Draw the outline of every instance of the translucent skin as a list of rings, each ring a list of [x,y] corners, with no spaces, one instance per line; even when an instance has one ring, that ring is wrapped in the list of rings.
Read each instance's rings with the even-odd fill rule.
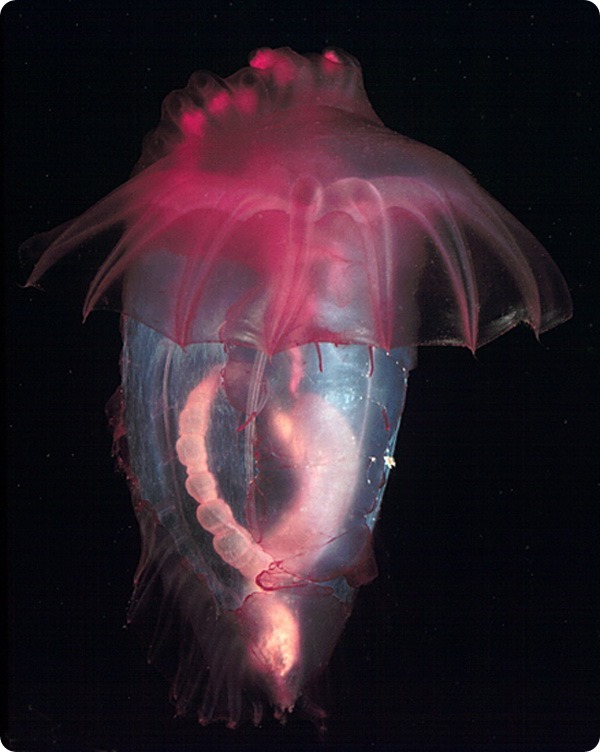
[[[164,102],[161,124],[147,138],[133,178],[75,220],[45,236],[34,237],[26,253],[36,256],[45,249],[28,282],[35,285],[58,260],[110,229],[122,231],[121,238],[101,264],[89,288],[84,314],[96,307],[114,307],[156,329],[179,344],[216,341],[248,345],[269,354],[310,342],[372,345],[384,348],[424,344],[456,344],[475,349],[523,321],[539,333],[570,317],[571,305],[565,282],[549,256],[530,233],[477,185],[469,173],[451,158],[385,128],[367,101],[358,61],[339,50],[303,57],[288,49],[256,51],[248,67],[224,80],[207,73],[194,73],[185,89],[171,93]]]
[[[102,306],[123,312],[123,385],[110,405],[117,457],[128,478],[142,536],[142,552],[130,614],[131,620],[150,627],[151,660],[177,659],[166,665],[179,714],[196,709],[202,723],[221,718],[232,726],[248,715],[257,723],[268,703],[279,717],[301,703],[318,720],[324,713],[309,701],[309,686],[326,664],[349,614],[358,587],[376,576],[370,541],[390,468],[415,346],[452,343],[474,349],[524,321],[538,334],[570,317],[571,302],[564,279],[541,245],[451,158],[385,128],[368,103],[358,61],[338,50],[303,57],[288,49],[260,50],[251,57],[250,66],[224,80],[207,73],[194,73],[185,89],[167,96],[159,126],[144,142],[143,152],[130,180],[75,220],[25,243],[23,253],[37,262],[27,284],[50,281],[55,268],[70,273],[69,257],[77,253],[76,274],[90,282],[83,314]],[[108,256],[96,255],[108,243]]]
[[[112,406],[116,450],[130,483],[144,543],[130,615],[134,622],[157,621],[151,605],[159,598],[162,615],[153,631],[153,661],[175,654],[180,659],[163,667],[173,679],[172,692],[179,713],[196,710],[202,723],[221,718],[234,727],[244,716],[259,720],[264,705],[272,704],[278,717],[292,710],[299,698],[309,715],[319,719],[323,713],[307,700],[307,687],[327,663],[351,609],[357,587],[373,579],[376,571],[370,540],[389,473],[414,354],[410,348],[370,353],[364,346],[304,345],[267,358],[262,352],[241,346],[226,348],[216,343],[195,344],[185,349],[131,318],[124,318],[123,386]],[[176,651],[168,649],[176,635]]]

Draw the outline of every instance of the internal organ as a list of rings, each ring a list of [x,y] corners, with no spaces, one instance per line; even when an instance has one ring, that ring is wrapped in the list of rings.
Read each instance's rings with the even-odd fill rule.
[[[185,570],[196,573],[200,600],[209,594],[218,615],[234,614],[251,685],[259,684],[279,713],[291,709],[309,681],[323,668],[350,612],[357,587],[376,576],[370,541],[392,460],[413,354],[409,347],[387,352],[362,346],[306,345],[269,356],[251,348],[210,343],[181,347],[141,323],[126,318],[124,328],[124,419],[129,445],[129,462],[142,503],[137,514],[143,519],[148,507],[156,521],[148,526],[145,563],[138,578],[143,598],[145,572],[171,549],[180,555]],[[163,578],[163,588],[180,588],[182,575],[175,571]],[[156,523],[167,533],[159,549],[153,543]],[[211,644],[199,644],[210,666]],[[248,681],[225,677],[225,684]]]
[[[296,489],[290,502],[257,543],[243,524],[237,522],[226,500],[219,496],[217,484],[209,466],[206,442],[212,406],[219,383],[218,369],[214,369],[190,394],[179,421],[180,436],[176,446],[180,462],[187,467],[186,490],[200,504],[195,515],[203,529],[212,533],[214,549],[223,560],[236,569],[257,589],[265,575],[272,577],[278,570],[315,572],[324,549],[334,544],[350,515],[353,495],[362,462],[356,439],[341,413],[317,394],[299,394],[290,409],[272,407],[267,421],[281,466],[288,467]]]

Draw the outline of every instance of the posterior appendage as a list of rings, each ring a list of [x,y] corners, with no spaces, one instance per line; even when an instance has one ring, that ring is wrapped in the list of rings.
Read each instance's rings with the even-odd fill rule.
[[[220,494],[217,480],[210,470],[207,442],[213,405],[221,386],[221,368],[215,367],[190,393],[179,418],[179,437],[175,447],[179,460],[187,469],[186,490],[197,503],[196,517],[202,528],[212,534],[214,549],[223,561],[240,572],[246,580],[245,597],[258,593],[259,612],[253,611],[253,633],[247,636],[250,665],[269,682],[274,701],[282,710],[291,710],[296,698],[289,677],[301,659],[301,633],[298,615],[289,605],[285,586],[273,587],[273,582],[282,582],[291,576],[280,568],[287,562],[300,562],[304,572],[314,566],[328,544],[342,527],[351,503],[354,481],[359,469],[356,441],[347,422],[337,409],[315,394],[297,395],[290,410],[270,408],[269,426],[277,439],[278,452],[296,475],[296,490],[292,502],[266,534],[259,544],[246,527],[236,519],[228,502]],[[345,447],[345,451],[336,455],[335,446]]]

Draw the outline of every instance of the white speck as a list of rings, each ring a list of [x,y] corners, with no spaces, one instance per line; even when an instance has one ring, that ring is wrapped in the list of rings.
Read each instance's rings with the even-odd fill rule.
[[[383,459],[385,465],[388,469],[392,469],[396,467],[396,462],[393,456],[386,454]]]

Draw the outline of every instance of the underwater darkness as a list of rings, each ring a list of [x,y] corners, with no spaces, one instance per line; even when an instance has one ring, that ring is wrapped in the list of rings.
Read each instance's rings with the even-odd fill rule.
[[[274,2],[174,2],[151,8],[140,2],[16,2],[3,8],[4,78],[4,216],[6,397],[7,413],[8,690],[1,731],[8,749],[153,751],[230,749],[449,750],[590,750],[598,743],[598,415],[597,208],[598,15],[591,3],[389,2],[307,3],[287,11]],[[122,628],[139,551],[139,536],[125,480],[115,471],[104,406],[119,383],[120,326],[116,314],[97,312],[81,327],[81,298],[62,299],[20,287],[25,279],[15,252],[25,238],[74,217],[125,180],[138,157],[143,136],[158,123],[162,98],[201,67],[225,77],[246,64],[250,50],[265,45],[307,52],[338,45],[360,59],[371,104],[387,126],[452,155],[543,243],[567,279],[574,299],[575,318],[537,339],[522,326],[472,355],[458,348],[423,348],[411,377],[393,470],[375,537],[379,579],[361,589],[355,609],[324,678],[321,697],[330,714],[327,735],[320,742],[312,725],[295,713],[284,727],[271,720],[234,731],[173,718],[166,681],[146,660],[136,633]]]

